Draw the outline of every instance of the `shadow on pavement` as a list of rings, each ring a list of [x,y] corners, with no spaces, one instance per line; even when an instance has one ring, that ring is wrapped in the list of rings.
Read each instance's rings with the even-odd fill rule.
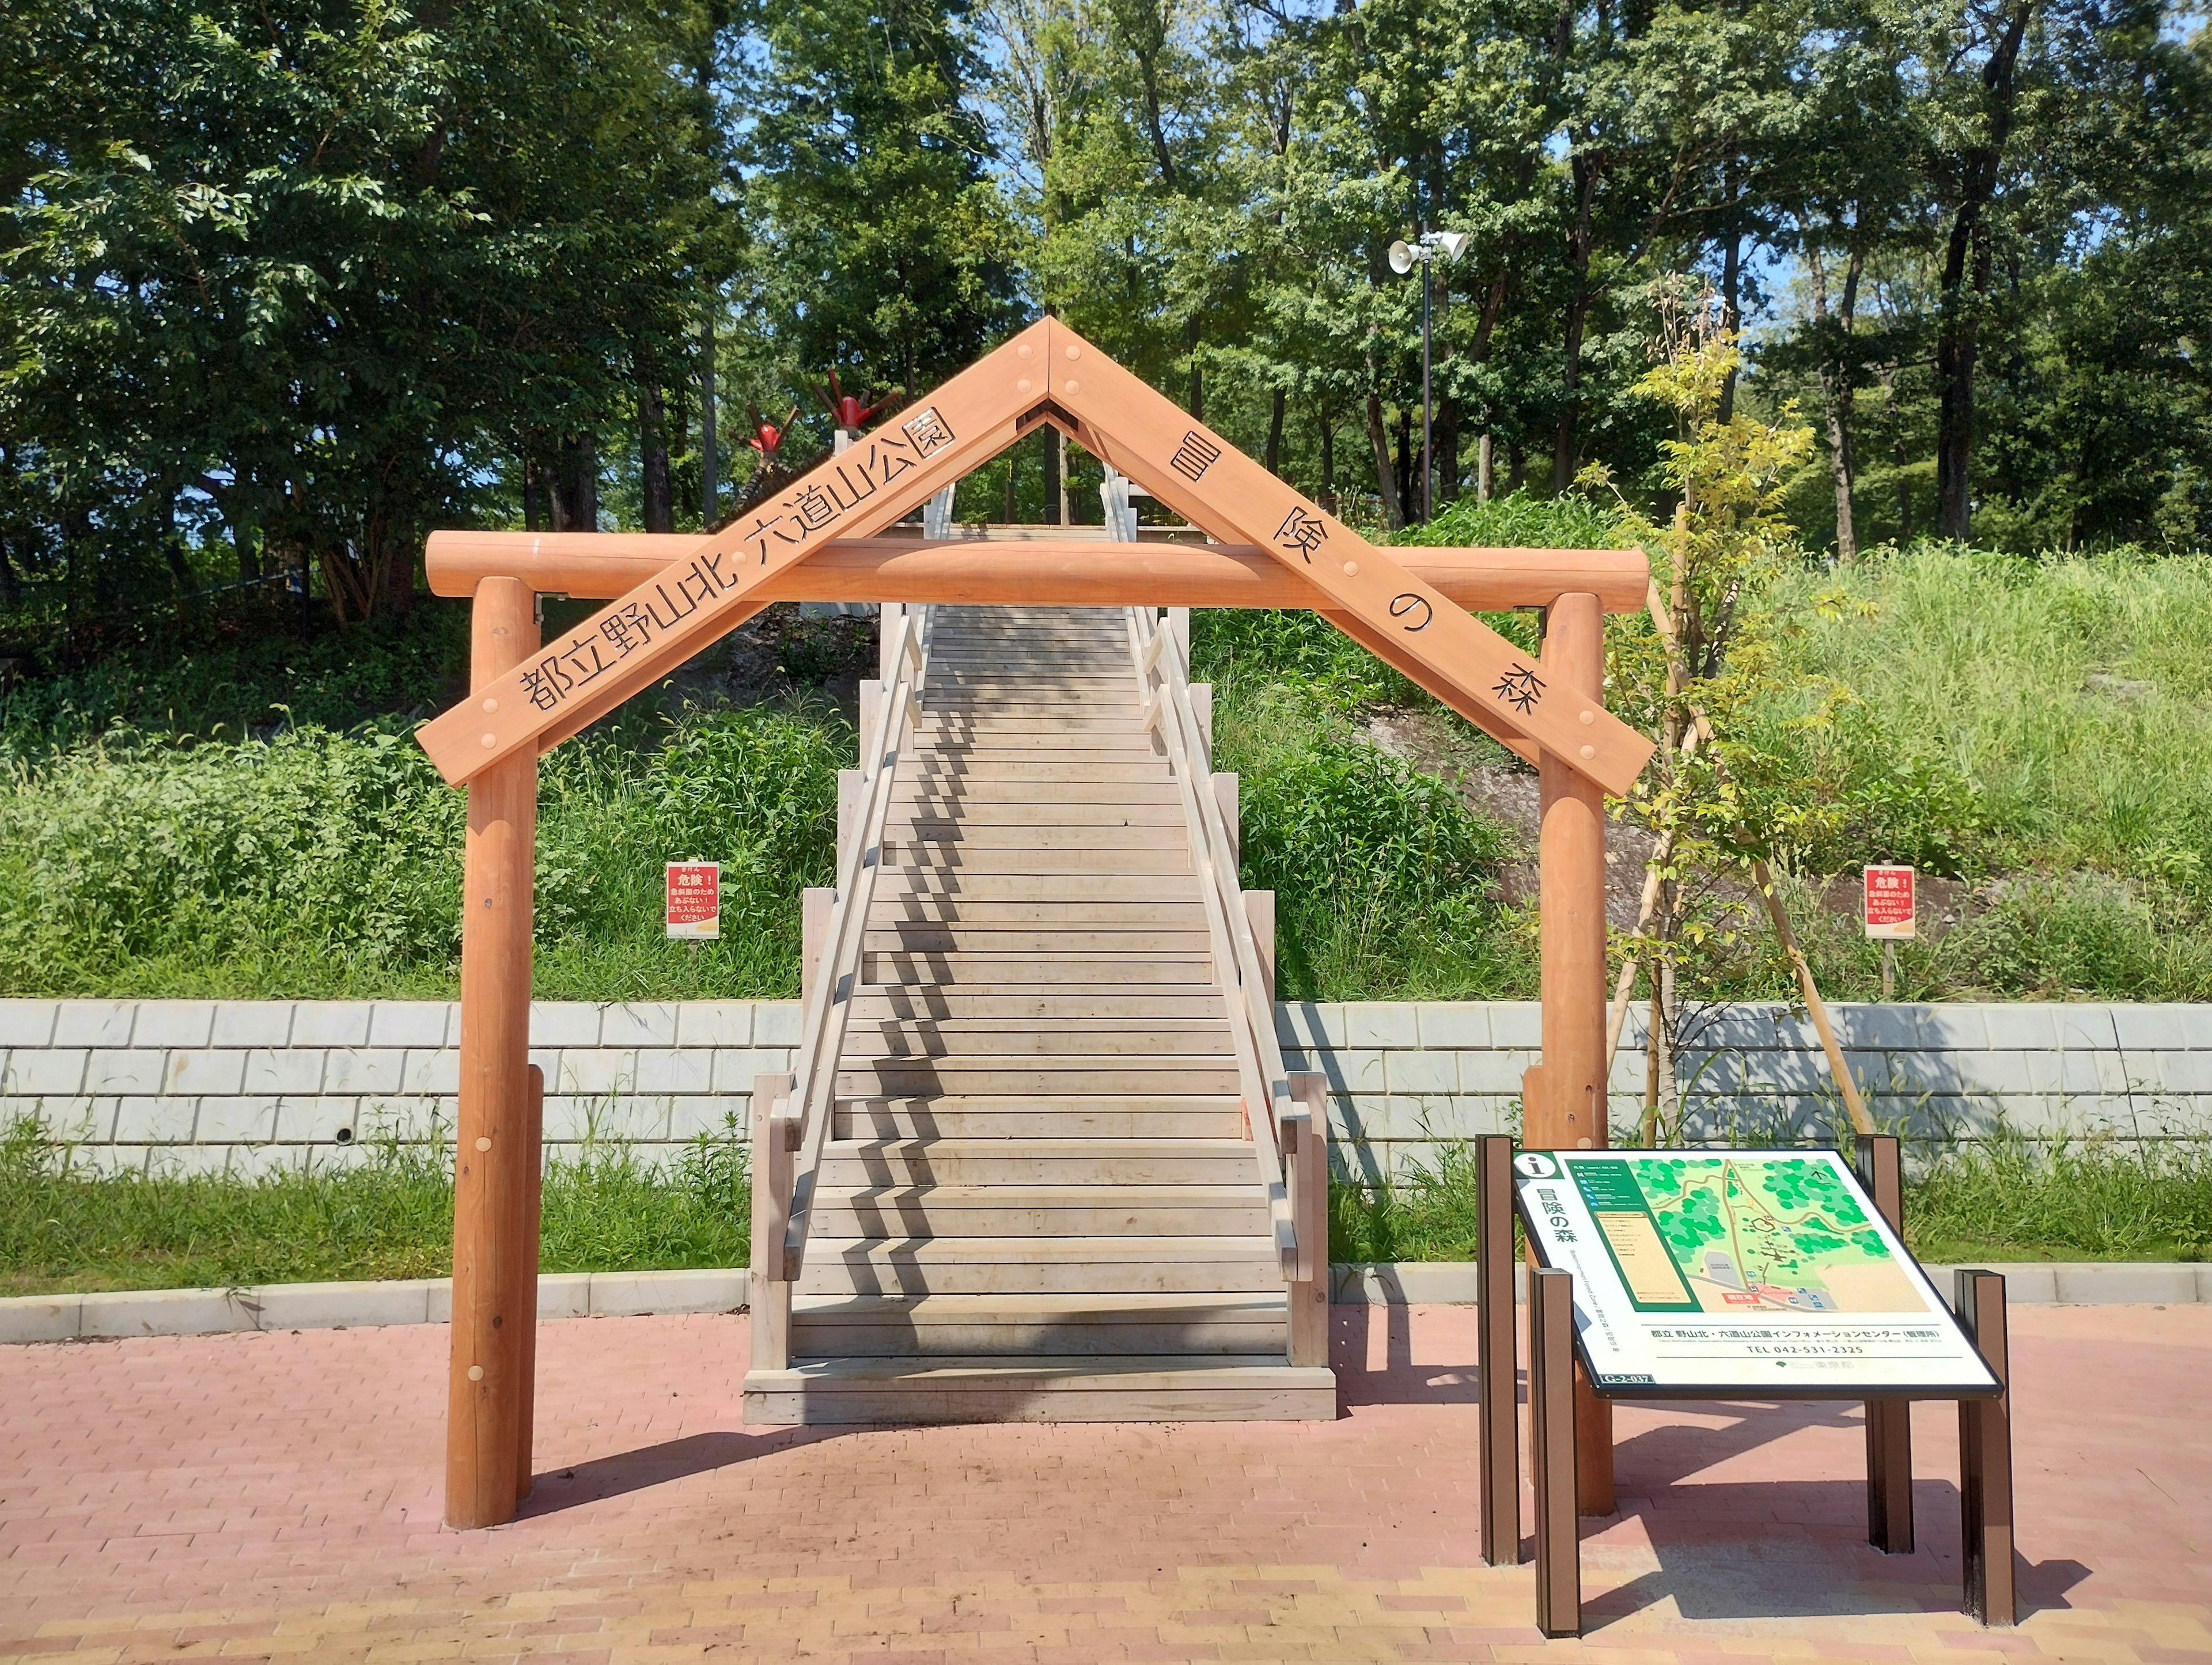
[[[517,1510],[517,1520],[538,1518],[582,1504],[627,1494],[834,1437],[848,1429],[789,1427],[754,1433],[718,1431],[692,1435],[634,1450],[538,1473],[532,1494]]]

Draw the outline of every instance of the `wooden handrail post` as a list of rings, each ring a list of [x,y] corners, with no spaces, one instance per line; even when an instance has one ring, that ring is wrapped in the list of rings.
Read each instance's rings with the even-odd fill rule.
[[[1288,1362],[1296,1366],[1326,1366],[1329,1361],[1329,1299],[1327,1080],[1321,1073],[1303,1072],[1287,1076],[1290,1096],[1304,1111],[1303,1117],[1285,1118],[1280,1133],[1284,1163],[1297,1241],[1300,1278],[1288,1283],[1290,1316]]]
[[[1542,1061],[1524,1086],[1524,1142],[1534,1148],[1602,1149],[1607,1143],[1605,820],[1604,793],[1571,761],[1548,750],[1540,756],[1540,916]],[[1601,708],[1604,665],[1603,608],[1595,594],[1560,595],[1546,614],[1540,700],[1594,712]],[[1575,1423],[1583,1443],[1577,1465],[1583,1513],[1604,1516],[1613,1511],[1611,1407],[1584,1386]]]
[[[1986,1626],[2009,1627],[2016,1623],[2013,1459],[2010,1421],[2008,1340],[2004,1277],[1987,1270],[1960,1268],[1955,1273],[1954,1309],[1961,1327],[1974,1343],[2003,1390],[1996,1397],[1960,1401],[1960,1484],[1965,1607]]]
[[[503,1523],[514,1516],[523,1443],[525,1331],[535,1324],[534,1267],[537,1222],[531,1201],[529,1028],[537,767],[535,749],[526,748],[474,775],[468,786],[464,865],[459,1067],[445,1520],[453,1528],[472,1528]],[[539,645],[532,592],[517,579],[488,577],[478,585],[471,609],[471,686],[480,690],[496,683]]]
[[[1869,1544],[1887,1554],[1908,1554],[1914,1550],[1911,1402],[1894,1395],[1864,1401]],[[1856,1141],[1856,1164],[1860,1177],[1884,1219],[1901,1238],[1904,1230],[1899,1140],[1896,1136],[1862,1134]]]
[[[1480,1377],[1479,1471],[1480,1547],[1485,1563],[1491,1565],[1516,1565],[1521,1559],[1516,1303],[1514,1288],[1514,1232],[1511,1164],[1514,1142],[1508,1134],[1485,1134],[1475,1140],[1478,1183],[1478,1366]]]
[[[797,1082],[793,1073],[758,1074],[754,1079],[750,1127],[752,1178],[751,1262],[748,1282],[751,1332],[751,1366],[757,1370],[788,1368],[792,1284],[783,1276],[799,1122],[791,1097]]]

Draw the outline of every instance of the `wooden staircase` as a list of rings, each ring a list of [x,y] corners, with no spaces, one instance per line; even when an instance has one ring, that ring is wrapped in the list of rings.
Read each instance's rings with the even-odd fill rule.
[[[1133,650],[1129,609],[936,608],[928,629],[927,669],[909,740],[892,771],[874,872],[822,1139],[805,1205],[804,1263],[783,1291],[756,1283],[756,1327],[788,1326],[745,1377],[748,1423],[1318,1419],[1335,1415],[1334,1378],[1290,1323],[1294,1297],[1311,1304],[1317,1249],[1307,1243],[1304,1285],[1288,1282],[1264,1162],[1249,1128],[1250,1070],[1239,1065],[1219,909],[1208,915],[1203,836]],[[756,1139],[799,1143],[797,1121],[759,1116]],[[866,872],[848,847],[840,872]],[[775,1158],[756,1165],[773,1194]]]

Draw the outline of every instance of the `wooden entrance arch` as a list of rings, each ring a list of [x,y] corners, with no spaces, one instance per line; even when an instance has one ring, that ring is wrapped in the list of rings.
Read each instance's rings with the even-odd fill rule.
[[[416,733],[445,779],[467,787],[454,1263],[446,1520],[465,1528],[506,1522],[530,1488],[541,1085],[527,1060],[537,759],[776,599],[1312,607],[1540,769],[1543,1053],[1524,1081],[1525,1139],[1567,1148],[1606,1139],[1604,794],[1626,793],[1655,747],[1602,707],[1603,612],[1641,608],[1648,576],[1641,552],[1380,549],[1364,539],[1053,319],[1046,318],[723,530],[702,538],[453,532],[433,535],[428,562],[434,589],[473,599],[471,694]],[[1202,546],[1076,541],[923,544],[877,534],[1041,424],[1054,426],[1221,542]],[[548,647],[533,621],[537,592],[611,599],[609,606]],[[1546,610],[1543,652],[1528,656],[1465,610],[1525,606]],[[1595,1414],[1580,1420],[1592,1431],[1588,1503],[1610,1499],[1609,1430]]]

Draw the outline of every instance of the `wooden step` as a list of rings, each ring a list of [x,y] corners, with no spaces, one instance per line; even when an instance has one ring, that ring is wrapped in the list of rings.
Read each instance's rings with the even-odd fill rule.
[[[797,1293],[982,1293],[1276,1291],[1285,1287],[1271,1237],[1113,1236],[1042,1238],[1025,1237],[902,1239],[810,1237]]]
[[[1121,957],[940,951],[887,945],[870,948],[863,957],[863,985],[887,987],[926,980],[929,987],[972,994],[1015,996],[1038,994],[1114,995],[1127,990],[1219,998],[1209,957],[1199,951],[1158,956],[1145,962],[1132,962]]]
[[[854,1239],[1132,1236],[1172,1237],[1249,1237],[1268,1230],[1268,1208],[1257,1187],[1250,1182],[1218,1184],[972,1184],[939,1181],[919,1187],[890,1187],[827,1182],[817,1191],[811,1230],[826,1236]]]
[[[1132,930],[1061,928],[922,922],[878,925],[872,919],[864,932],[864,953],[952,953],[969,952],[1045,956],[1059,951],[1108,951],[1130,959],[1148,952],[1173,951],[1192,956],[1206,954],[1209,945],[1206,932],[1149,926]]]
[[[932,1097],[860,1097],[837,1101],[830,1135],[836,1139],[942,1138],[1029,1140],[1050,1138],[1158,1139],[1242,1138],[1245,1121],[1240,1100],[1232,1096],[942,1096]]]
[[[963,1058],[841,1060],[834,1091],[840,1097],[892,1097],[1127,1094],[1146,1096],[1182,1093],[1203,1095],[1236,1093],[1240,1086],[1237,1068],[1231,1059],[1079,1057],[1007,1059],[977,1058],[971,1054]]]
[[[826,1145],[817,1171],[818,1184],[834,1188],[958,1187],[1229,1187],[1258,1183],[1255,1147],[1242,1139],[1040,1139],[1012,1145],[1000,1139],[919,1139],[883,1141],[831,1141]]]
[[[1226,1021],[1226,1003],[1218,991],[1209,988],[1199,994],[1160,993],[1148,988],[1101,996],[1048,992],[1024,994],[983,994],[939,988],[864,984],[854,998],[853,1024],[889,1021],[1026,1024],[1038,1023],[1161,1019],[1173,1023]]]
[[[750,1425],[951,1423],[998,1421],[1333,1420],[1337,1414],[1335,1377],[1326,1367],[1291,1367],[1277,1357],[1133,1355],[1114,1358],[1036,1356],[1018,1360],[988,1356],[799,1360],[786,1371],[749,1371],[744,1387],[744,1421]]]
[[[893,872],[919,875],[969,874],[988,877],[1042,877],[1064,875],[1094,878],[1133,874],[1176,875],[1190,884],[1195,877],[1189,852],[1182,849],[1073,850],[981,847],[969,848],[949,842],[927,843],[909,840],[902,844],[887,844],[884,866],[885,879]]]
[[[791,1327],[794,1355],[815,1358],[1020,1357],[1263,1355],[1283,1332],[1287,1318],[1286,1297],[1245,1293],[1152,1296],[924,1296],[808,1297],[794,1302]]]
[[[995,930],[1044,927],[1093,932],[1139,932],[1152,930],[1204,933],[1206,913],[1196,898],[1174,901],[983,901],[963,896],[878,896],[871,902],[866,927],[870,933],[927,925]]]
[[[1224,1018],[1129,1019],[1125,1018],[1059,1018],[1042,1024],[1036,1020],[904,1018],[885,1016],[871,1020],[855,1014],[849,1021],[846,1056],[938,1057],[959,1054],[1036,1056],[1076,1052],[1136,1055],[1192,1054],[1228,1055],[1234,1046]]]
[[[890,869],[878,875],[874,895],[878,901],[905,899],[958,900],[965,902],[1179,903],[1199,906],[1200,890],[1194,874],[1075,874],[1061,876]]]

